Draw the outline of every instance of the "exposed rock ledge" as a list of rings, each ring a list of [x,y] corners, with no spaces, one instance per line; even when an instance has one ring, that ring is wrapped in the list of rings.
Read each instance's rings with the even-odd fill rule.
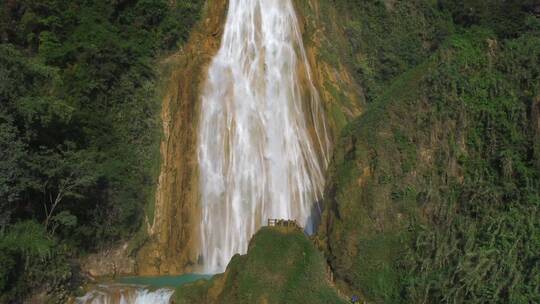
[[[91,277],[97,277],[110,275],[114,276],[119,275],[131,275],[137,273],[137,265],[135,259],[128,257],[128,243],[126,242],[110,249],[104,250],[81,259],[80,264],[82,272],[89,275]]]

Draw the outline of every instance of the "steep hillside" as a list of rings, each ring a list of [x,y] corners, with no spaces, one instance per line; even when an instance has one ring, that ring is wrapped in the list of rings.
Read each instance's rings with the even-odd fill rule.
[[[539,301],[540,266],[536,257],[540,247],[540,180],[538,162],[538,106],[540,91],[540,29],[537,17],[523,12],[524,19],[517,21],[521,29],[509,35],[500,33],[480,21],[473,27],[458,23],[459,29],[442,43],[437,51],[415,67],[396,78],[376,96],[365,114],[347,126],[336,149],[326,194],[324,223],[319,234],[325,244],[329,259],[342,287],[360,291],[375,303],[443,303],[528,303]]]

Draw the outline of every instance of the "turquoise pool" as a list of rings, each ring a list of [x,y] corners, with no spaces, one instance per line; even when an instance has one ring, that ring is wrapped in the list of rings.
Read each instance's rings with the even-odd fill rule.
[[[188,283],[196,281],[202,279],[209,280],[213,275],[201,274],[182,274],[184,275],[172,276],[138,276],[120,277],[115,281],[122,284],[128,284],[143,285],[157,288],[170,287],[174,288],[182,285]]]

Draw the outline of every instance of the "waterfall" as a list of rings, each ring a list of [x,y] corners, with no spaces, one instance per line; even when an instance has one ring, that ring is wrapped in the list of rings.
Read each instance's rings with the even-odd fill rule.
[[[174,291],[172,289],[164,288],[158,289],[154,291],[149,290],[143,287],[107,285],[101,285],[89,292],[84,297],[77,298],[76,303],[79,304],[168,304]]]
[[[210,64],[201,99],[198,145],[199,174],[201,197],[201,255],[205,271],[211,273],[222,272],[233,255],[246,252],[249,240],[259,227],[269,218],[296,219],[308,232],[312,232],[316,223],[313,217],[317,212],[317,202],[321,199],[324,181],[323,171],[326,167],[329,145],[319,97],[314,85],[293,5],[291,0],[230,0],[226,22],[220,48]]]

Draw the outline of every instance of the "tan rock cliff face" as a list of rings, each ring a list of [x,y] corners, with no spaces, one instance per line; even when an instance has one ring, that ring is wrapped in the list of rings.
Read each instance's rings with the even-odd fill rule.
[[[208,66],[219,47],[226,15],[228,0],[208,0],[200,23],[193,33],[188,44],[184,50],[170,60],[174,67],[166,95],[163,102],[162,114],[164,135],[161,145],[162,164],[156,195],[154,217],[147,222],[149,238],[137,254],[136,273],[143,275],[174,274],[197,271],[200,213],[198,183],[198,168],[196,152],[197,142],[197,128],[200,111],[200,93],[204,83]],[[337,27],[321,16],[318,0],[295,0],[295,4],[314,81],[320,94],[327,119],[331,141],[337,136],[344,125],[360,113],[363,100],[361,93],[336,52],[331,49],[336,34],[342,36]],[[325,14],[334,12],[331,7],[325,7]]]
[[[321,97],[326,115],[330,139],[333,142],[338,138],[341,130],[346,124],[362,112],[365,100],[361,89],[354,80],[345,64],[346,56],[347,42],[342,28],[337,21],[339,17],[331,3],[325,0],[294,0],[296,11],[303,34],[304,44],[313,75],[315,85]]]
[[[80,262],[80,266],[83,273],[92,277],[98,277],[110,275],[114,277],[117,275],[129,275],[135,273],[135,260],[131,257],[128,256],[128,243],[121,243],[114,247],[103,250],[85,257]]]
[[[209,62],[218,50],[227,8],[227,0],[208,0],[199,25],[195,28],[185,49],[171,59],[171,63],[174,67],[170,79],[167,92],[163,100],[162,115],[164,135],[161,145],[162,164],[157,188],[153,220],[147,223],[149,239],[137,254],[137,272],[142,275],[173,274],[192,271],[197,261],[199,209],[198,200],[197,161],[196,152],[197,126],[199,115],[199,93],[203,84]]]

